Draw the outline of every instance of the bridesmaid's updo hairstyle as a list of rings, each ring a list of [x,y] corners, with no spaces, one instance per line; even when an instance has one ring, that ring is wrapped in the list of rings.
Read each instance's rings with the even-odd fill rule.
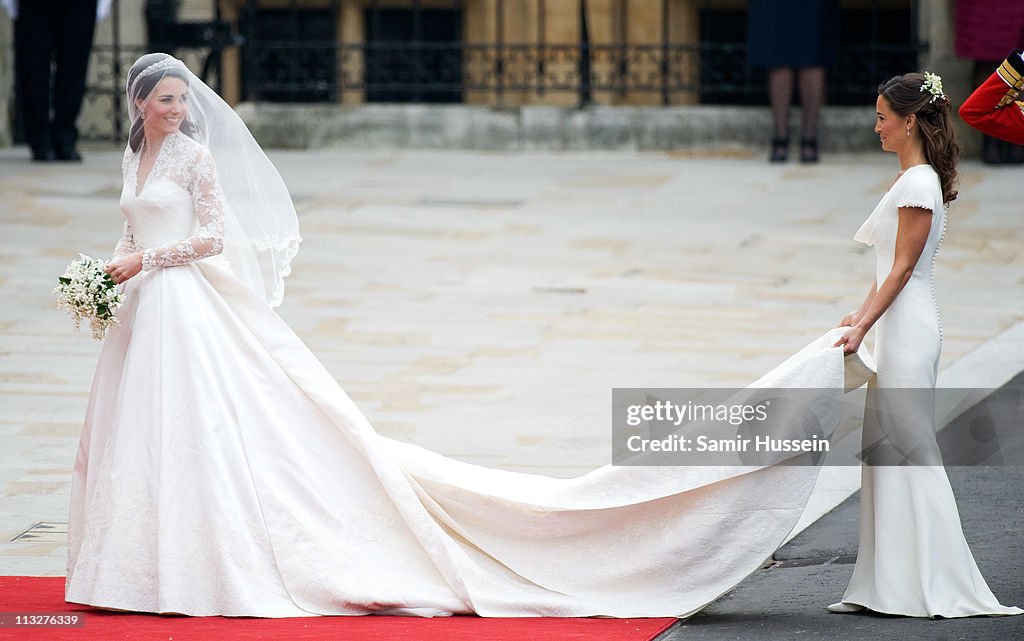
[[[139,77],[141,73],[145,68],[140,66],[129,71],[127,79],[127,87],[133,87],[135,96],[148,96],[162,79],[170,77],[177,78],[189,85],[189,78],[184,71],[171,67],[159,73],[153,73]],[[142,147],[144,141],[143,118],[134,118],[131,124],[129,135],[129,144],[132,151],[137,153]],[[187,121],[182,123],[182,132],[187,134]],[[135,107],[129,104],[129,112]]]
[[[950,113],[951,107],[949,99],[943,95],[937,96],[927,89],[925,74],[915,72],[893,77],[879,85],[878,94],[887,100],[895,113],[903,117],[915,114],[922,136],[926,160],[936,171],[940,179],[944,203],[948,204],[957,197],[957,164],[959,156],[959,147],[955,139]]]

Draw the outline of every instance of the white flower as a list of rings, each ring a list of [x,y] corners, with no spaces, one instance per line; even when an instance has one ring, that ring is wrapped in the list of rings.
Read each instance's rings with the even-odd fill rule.
[[[80,259],[69,264],[63,276],[59,277],[59,284],[52,292],[57,298],[57,306],[68,310],[77,330],[80,326],[83,319],[88,319],[93,337],[97,340],[102,340],[107,330],[119,323],[114,313],[122,302],[123,294],[110,277],[104,272],[105,262],[80,254]]]
[[[929,102],[933,103],[938,99],[947,99],[943,91],[942,80],[939,75],[925,71],[924,74],[925,78],[919,90],[920,92],[928,91],[932,96]]]

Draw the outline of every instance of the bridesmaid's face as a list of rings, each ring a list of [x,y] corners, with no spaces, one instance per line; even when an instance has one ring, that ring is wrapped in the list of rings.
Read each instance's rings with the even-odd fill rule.
[[[876,103],[876,123],[874,131],[879,135],[882,149],[891,152],[897,152],[910,139],[906,132],[906,119],[900,116],[894,112],[888,100],[879,94]]]
[[[144,126],[151,131],[166,134],[175,133],[180,127],[187,114],[188,108],[188,86],[182,79],[173,77],[166,77],[157,84],[146,102],[141,105],[145,121]]]

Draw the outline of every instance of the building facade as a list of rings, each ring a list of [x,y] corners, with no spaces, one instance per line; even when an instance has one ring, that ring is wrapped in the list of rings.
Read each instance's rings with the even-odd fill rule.
[[[765,105],[767,100],[764,71],[746,65],[746,0],[115,0],[111,16],[98,26],[82,128],[84,139],[123,139],[122,82],[131,60],[147,50],[168,50],[184,60],[231,103],[293,103],[347,106],[412,103],[511,108],[527,106],[584,107],[722,105]],[[829,73],[829,104],[854,106],[871,100],[879,78],[932,61],[954,64],[951,52],[953,0],[841,0],[840,62]],[[10,60],[1,58],[8,103],[12,105]],[[10,57],[10,29],[3,25],[0,42]]]

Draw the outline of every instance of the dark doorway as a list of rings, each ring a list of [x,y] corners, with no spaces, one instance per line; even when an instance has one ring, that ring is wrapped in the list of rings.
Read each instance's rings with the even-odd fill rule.
[[[369,9],[364,13],[366,32],[365,77],[367,102],[462,103],[462,11],[457,9]]]
[[[259,10],[257,14],[254,27],[255,39],[258,45],[251,48],[255,70],[253,93],[256,99],[274,102],[333,102],[336,88],[336,20],[333,10]]]

